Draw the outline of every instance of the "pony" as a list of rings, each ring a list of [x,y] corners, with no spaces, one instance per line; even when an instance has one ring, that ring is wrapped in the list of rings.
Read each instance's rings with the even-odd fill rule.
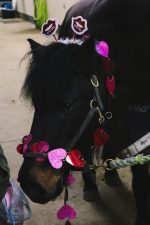
[[[27,157],[29,154],[38,158],[34,150],[37,146],[37,142],[41,141],[45,141],[49,144],[48,151],[60,148],[67,149],[73,141],[71,147],[80,150],[85,160],[91,162],[91,147],[93,144],[93,132],[100,126],[99,122],[99,114],[95,113],[92,118],[88,123],[82,134],[74,141],[74,137],[76,137],[91,108],[95,108],[90,104],[95,92],[91,80],[94,73],[100,85],[99,88],[100,97],[104,107],[105,112],[108,107],[108,95],[105,84],[106,74],[104,67],[103,58],[97,53],[95,45],[98,41],[104,41],[108,43],[109,47],[109,56],[112,60],[114,65],[113,72],[116,82],[115,96],[111,105],[112,117],[105,126],[110,137],[104,148],[104,159],[112,157],[116,157],[119,152],[126,148],[144,135],[149,132],[150,100],[149,58],[150,46],[149,44],[150,36],[149,28],[150,20],[149,14],[150,10],[150,0],[82,0],[74,5],[67,13],[62,24],[59,37],[67,38],[72,38],[71,21],[71,17],[82,16],[88,21],[88,34],[90,37],[82,43],[82,40],[60,40],[54,43],[44,46],[30,39],[29,40],[31,48],[31,57],[28,71],[22,91],[22,95],[32,104],[35,110],[34,116],[30,132],[32,135],[31,145],[33,146],[33,154],[27,147],[27,153],[24,154],[24,160],[18,175],[18,180],[23,190],[29,197],[32,201],[43,204],[56,198],[62,191],[68,172],[73,167],[64,162],[60,169],[56,169],[51,166],[48,159],[40,161],[32,157]],[[137,216],[135,223],[137,225],[148,225],[150,221],[148,212],[150,180],[148,169],[148,165],[134,166],[131,168],[133,176],[132,184],[136,202]],[[96,182],[91,182],[90,177],[85,185],[85,189],[96,190]]]

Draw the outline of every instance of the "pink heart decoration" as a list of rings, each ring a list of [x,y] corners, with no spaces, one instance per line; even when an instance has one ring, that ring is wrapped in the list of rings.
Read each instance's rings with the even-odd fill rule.
[[[22,143],[25,144],[29,144],[31,142],[32,138],[32,134],[30,134],[25,136],[24,136],[22,140]]]
[[[75,182],[75,177],[71,174],[69,174],[66,180],[67,185],[69,186],[74,184]]]
[[[25,153],[26,152],[28,148],[28,144],[23,144],[23,153]]]
[[[96,44],[96,49],[97,53],[101,55],[102,56],[107,58],[109,53],[109,48],[107,43],[103,41],[101,41]]]
[[[61,168],[63,164],[62,160],[66,158],[67,154],[66,150],[65,150],[61,148],[57,148],[59,149],[55,149],[49,152],[48,153],[48,159],[53,168],[58,169],[60,169]]]
[[[57,214],[57,218],[61,220],[65,220],[63,219],[67,218],[71,220],[76,218],[76,212],[72,207],[67,204],[66,204],[62,207],[61,207]]]

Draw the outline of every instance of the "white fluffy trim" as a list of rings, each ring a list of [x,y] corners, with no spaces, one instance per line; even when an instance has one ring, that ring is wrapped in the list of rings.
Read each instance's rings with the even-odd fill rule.
[[[69,44],[73,44],[82,45],[84,41],[81,39],[71,39],[67,38],[65,39],[60,39],[56,42],[62,43],[68,45]]]

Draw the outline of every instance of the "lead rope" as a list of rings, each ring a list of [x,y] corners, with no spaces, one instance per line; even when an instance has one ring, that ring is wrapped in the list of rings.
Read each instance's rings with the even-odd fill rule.
[[[113,159],[109,159],[105,161],[103,165],[104,165],[104,166],[107,170],[111,170],[115,169],[124,168],[129,166],[140,165],[144,165],[144,164],[149,162],[150,160],[150,155],[148,155],[144,156],[143,154],[139,154],[134,157],[132,157],[124,159],[120,159],[118,158],[114,160]]]
[[[150,155],[148,155],[144,156],[143,154],[139,154],[134,157],[132,157],[124,159],[118,159],[120,158],[112,159],[108,159],[103,163],[96,164],[90,165],[90,168],[91,170],[101,168],[99,167],[103,167],[107,170],[111,170],[123,168],[130,166],[130,167],[136,165],[144,165],[145,163],[149,163],[150,161]]]

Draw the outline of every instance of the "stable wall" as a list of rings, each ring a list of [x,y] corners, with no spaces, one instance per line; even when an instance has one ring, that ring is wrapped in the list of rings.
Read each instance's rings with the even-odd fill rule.
[[[64,17],[66,12],[70,7],[72,5],[76,2],[78,1],[76,0],[47,0],[48,9],[48,13],[49,17],[53,18],[57,18],[59,23],[60,25]],[[32,0],[17,0],[17,11],[23,15],[26,15],[28,17],[33,18],[34,14],[34,1]]]
[[[17,11],[22,14],[32,17],[34,16],[34,1],[32,0],[17,0]]]

